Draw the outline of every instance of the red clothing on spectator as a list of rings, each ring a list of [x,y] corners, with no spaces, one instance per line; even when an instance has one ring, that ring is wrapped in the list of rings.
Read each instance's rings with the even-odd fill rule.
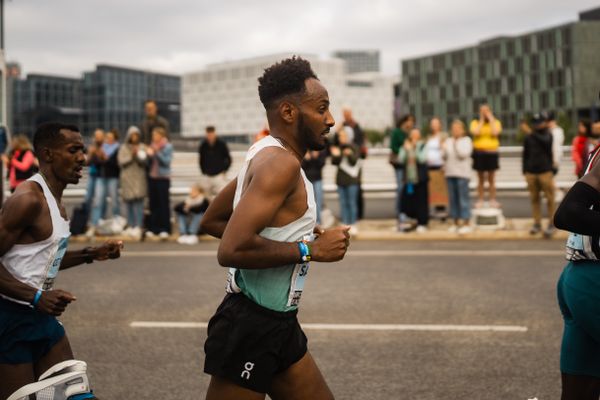
[[[572,159],[575,164],[575,174],[580,178],[583,174],[585,165],[587,161],[588,154],[588,150],[587,139],[585,136],[577,136],[573,139],[572,146]]]
[[[29,178],[21,179],[17,179],[17,170],[21,172],[26,172],[32,169],[34,165],[35,157],[31,150],[26,150],[21,158],[21,150],[15,150],[10,161],[9,168],[9,184],[11,189],[15,189],[17,185]]]

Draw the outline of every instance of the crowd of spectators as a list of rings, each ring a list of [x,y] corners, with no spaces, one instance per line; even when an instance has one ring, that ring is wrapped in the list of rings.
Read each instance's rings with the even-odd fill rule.
[[[145,237],[168,238],[171,234],[171,215],[175,217],[179,233],[179,244],[196,244],[201,218],[209,203],[226,184],[232,159],[227,143],[219,137],[215,126],[207,126],[205,134],[198,147],[199,179],[189,190],[189,196],[172,209],[170,204],[171,168],[173,153],[167,120],[158,114],[156,103],[150,100],[145,103],[146,118],[138,126],[130,126],[121,142],[118,130],[95,130],[87,147],[88,176],[83,208],[87,210],[88,228],[86,235],[120,233],[139,240]],[[499,147],[502,124],[486,103],[479,108],[479,115],[467,124],[459,119],[452,121],[447,132],[439,118],[435,117],[423,124],[425,132],[418,128],[414,115],[408,114],[401,117],[391,132],[389,161],[395,172],[396,194],[395,209],[398,231],[428,232],[430,218],[448,219],[448,232],[463,234],[472,232],[472,208],[501,208],[496,195],[496,172],[500,167]],[[344,109],[342,122],[331,131],[327,148],[321,151],[307,151],[301,165],[314,187],[318,223],[322,223],[322,213],[324,209],[323,170],[328,160],[336,168],[335,181],[339,203],[339,222],[350,226],[351,235],[358,233],[358,222],[363,217],[362,168],[368,153],[363,130],[349,109]],[[521,121],[519,130],[523,135],[522,170],[530,197],[533,221],[530,232],[550,237],[555,232],[551,222],[556,205],[557,190],[554,180],[562,160],[565,135],[552,112],[535,114],[531,119]],[[37,162],[28,137],[15,134],[9,144],[5,130],[0,130],[0,152],[10,191],[37,171]],[[581,177],[588,156],[600,141],[600,124],[580,120],[572,144],[571,155],[575,165],[575,176]],[[549,224],[542,226],[542,194],[546,199]],[[470,183],[472,175],[477,178],[475,202],[471,204]],[[259,141],[270,133],[266,125],[254,139]]]

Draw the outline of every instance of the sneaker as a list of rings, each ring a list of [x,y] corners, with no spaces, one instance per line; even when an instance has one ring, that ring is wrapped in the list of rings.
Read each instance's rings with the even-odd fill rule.
[[[354,236],[358,234],[358,229],[356,225],[351,225],[349,231],[348,231],[351,236]]]
[[[90,238],[94,237],[96,232],[95,233],[95,229],[92,225],[92,227],[88,228],[86,232],[85,231],[85,236],[89,238]]]
[[[164,231],[162,232],[160,232],[159,235],[158,235],[161,240],[167,240],[169,237],[170,236],[168,232]]]
[[[543,234],[544,238],[549,239],[553,236],[555,232],[555,228],[553,226],[549,226],[544,230]]]
[[[195,235],[188,235],[187,238],[186,244],[191,245],[199,244],[198,243],[198,237]]]
[[[149,230],[145,232],[145,236],[152,239],[157,237],[157,235],[153,232]]]
[[[142,235],[142,231],[140,227],[135,227],[130,229],[130,237],[137,240],[141,239]]]
[[[470,226],[466,225],[465,225],[461,227],[457,230],[458,234],[469,234],[473,232],[473,230]]]
[[[428,232],[428,228],[424,225],[418,225],[416,229],[416,233],[420,233],[419,234]]]
[[[459,229],[456,225],[452,225],[448,228],[448,232],[451,233],[456,233],[460,230]]]
[[[541,226],[538,224],[534,224],[530,230],[529,231],[530,235],[535,235],[540,233],[541,231]]]
[[[181,235],[176,239],[177,243],[182,244],[187,244],[187,235]]]

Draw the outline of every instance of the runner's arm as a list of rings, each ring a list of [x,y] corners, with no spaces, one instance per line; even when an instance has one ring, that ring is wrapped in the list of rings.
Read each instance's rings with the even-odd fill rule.
[[[221,238],[224,232],[230,217],[233,211],[233,202],[238,179],[234,179],[221,190],[210,204],[202,218],[201,225],[201,230],[206,233],[216,238]]]
[[[570,189],[561,203],[556,212],[554,218],[554,223],[557,228],[584,235],[593,236],[600,235],[600,163],[596,163],[592,168],[590,172],[585,175]],[[592,205],[595,209],[591,209]]]
[[[9,198],[0,210],[0,257],[5,254],[11,249],[25,229],[32,225],[35,220],[39,217],[41,209],[39,205],[41,200],[34,192],[28,191],[23,192],[18,192]],[[32,302],[37,291],[38,290],[14,278],[10,272],[0,262],[0,293],[12,298],[28,302]]]
[[[231,216],[223,234],[218,253],[218,261],[222,266],[255,269],[267,268],[296,263],[300,260],[300,252],[296,243],[274,241],[263,238],[259,234],[265,227],[269,226],[277,213],[284,204],[286,200],[296,187],[300,178],[300,169],[298,161],[283,151],[276,154],[266,162],[257,159],[253,160],[253,175]],[[277,171],[273,170],[273,165],[277,165]]]
[[[103,261],[109,259],[115,259],[120,257],[120,252],[123,247],[123,242],[115,240],[108,240],[100,246],[94,247],[87,247],[83,249],[67,251],[61,262],[60,270],[71,268],[85,263],[89,264],[95,261]]]

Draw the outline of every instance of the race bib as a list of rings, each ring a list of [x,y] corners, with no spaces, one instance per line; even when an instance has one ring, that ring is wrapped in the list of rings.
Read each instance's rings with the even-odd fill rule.
[[[588,236],[582,235],[574,233],[571,233],[568,238],[566,245],[566,259],[570,261],[585,260],[596,260],[597,258],[593,251],[590,239],[592,239]]]
[[[287,305],[288,307],[293,306],[298,306],[304,287],[305,282],[309,267],[309,263],[305,263],[301,264],[297,264],[294,269],[291,282]]]
[[[64,237],[59,240],[54,253],[49,260],[49,264],[47,268],[47,273],[46,278],[43,284],[43,290],[52,290],[57,275],[61,264],[67,249],[69,237]]]
[[[309,268],[309,263],[302,263],[295,266],[292,276],[288,298],[287,307],[298,306],[302,295],[306,278]],[[314,241],[315,235],[313,234],[303,236],[303,240],[308,241]]]

